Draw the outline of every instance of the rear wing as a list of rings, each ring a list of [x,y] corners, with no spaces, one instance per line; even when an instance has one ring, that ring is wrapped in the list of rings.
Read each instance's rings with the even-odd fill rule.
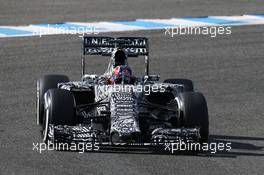
[[[145,72],[147,76],[149,73],[149,61],[148,56],[149,52],[148,43],[148,39],[144,37],[120,37],[116,38],[112,37],[95,37],[85,36],[83,37],[82,60],[82,76],[86,75],[85,74],[85,58],[83,58],[87,55],[96,55],[107,56],[111,56],[115,48],[120,47],[124,49],[125,50],[128,57],[132,57],[145,56],[145,63],[146,65]]]
[[[120,47],[124,49],[126,52],[128,57],[131,57],[148,55],[148,39],[144,37],[121,37],[117,38],[109,37],[92,37],[84,36],[83,39],[83,55],[94,55],[111,56],[113,51],[116,47]]]

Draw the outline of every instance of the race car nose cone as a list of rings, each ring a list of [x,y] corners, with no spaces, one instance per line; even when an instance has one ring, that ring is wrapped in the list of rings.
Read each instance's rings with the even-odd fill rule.
[[[140,137],[140,133],[138,132],[128,133],[124,133],[112,132],[111,135],[111,143],[114,145],[125,143],[129,144],[130,143],[135,143],[139,142]]]

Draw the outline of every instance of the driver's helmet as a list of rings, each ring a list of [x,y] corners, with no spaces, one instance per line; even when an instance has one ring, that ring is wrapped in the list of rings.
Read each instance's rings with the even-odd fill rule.
[[[127,56],[124,50],[120,48],[116,50],[113,54],[113,64],[114,62],[113,67],[115,68],[117,66],[123,65],[127,65]]]
[[[134,80],[132,73],[132,71],[130,67],[126,65],[119,65],[121,66],[116,66],[113,71],[112,75],[110,79],[111,84],[115,84],[113,83],[120,84],[122,83],[127,84],[132,84]]]

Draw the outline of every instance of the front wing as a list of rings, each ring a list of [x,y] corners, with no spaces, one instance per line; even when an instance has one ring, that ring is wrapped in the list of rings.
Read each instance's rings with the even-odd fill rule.
[[[122,145],[134,146],[139,145],[147,145],[151,146],[162,145],[166,143],[172,143],[182,141],[195,142],[199,141],[200,137],[200,133],[199,128],[165,128],[167,129],[159,128],[154,130],[151,134],[149,139],[141,139],[137,142],[132,142],[112,143],[110,134],[95,129],[88,125],[71,126],[63,125],[53,126],[51,123],[49,126],[49,131],[48,136],[50,141],[55,143],[56,142],[63,142],[67,143],[78,142],[87,142],[96,143],[99,145],[107,145],[111,146]]]

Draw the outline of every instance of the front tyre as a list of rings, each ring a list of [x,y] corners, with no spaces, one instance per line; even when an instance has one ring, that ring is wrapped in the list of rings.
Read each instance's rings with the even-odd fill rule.
[[[42,126],[43,140],[46,144],[48,139],[49,129],[50,124],[53,124],[54,126],[59,125],[66,125],[73,126],[76,124],[75,105],[74,98],[70,91],[62,89],[50,89],[45,93],[44,98],[44,118]]]
[[[44,76],[40,78],[37,82],[37,90],[36,111],[36,115],[37,125],[42,125],[43,121],[44,107],[44,95],[46,91],[52,88],[57,88],[58,83],[67,82],[69,81],[69,78],[67,76],[63,75],[44,75]]]
[[[193,128],[197,127],[200,128],[200,133],[201,139],[200,137],[200,142],[206,142],[208,141],[209,131],[209,121],[207,103],[205,98],[202,93],[196,92],[185,92],[180,94],[180,97],[182,101],[182,107],[181,105],[182,115],[184,115],[180,118],[182,118],[184,127],[189,128]]]

